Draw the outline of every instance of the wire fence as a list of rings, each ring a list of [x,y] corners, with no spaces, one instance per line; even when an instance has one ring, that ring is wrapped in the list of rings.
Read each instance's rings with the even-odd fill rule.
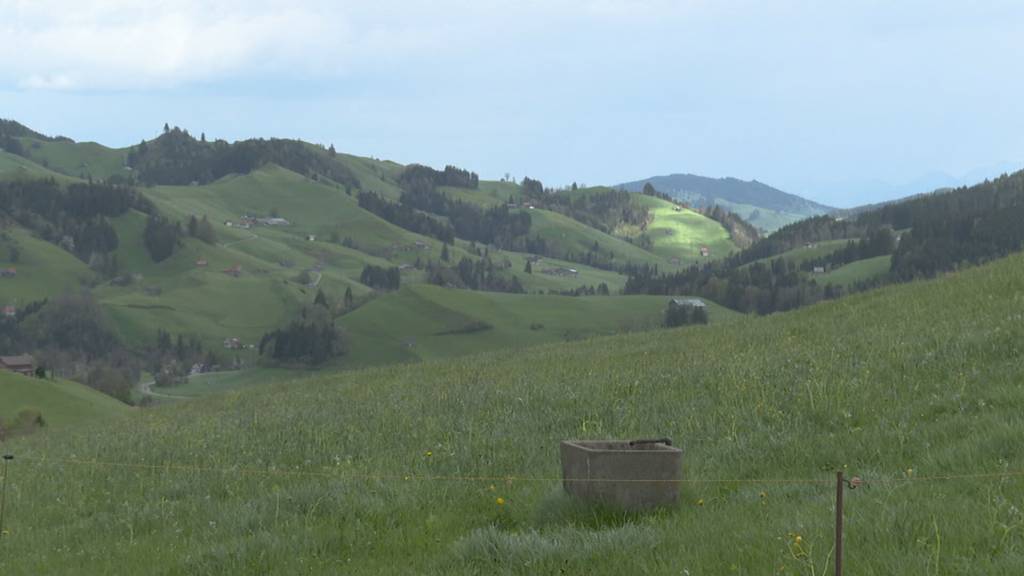
[[[671,479],[568,478],[560,476],[540,476],[517,474],[491,475],[430,475],[411,473],[363,473],[277,468],[220,467],[191,464],[166,463],[156,464],[89,459],[18,456],[14,461],[42,465],[57,465],[200,473],[223,474],[238,474],[273,477],[285,476],[326,478],[344,481],[458,482],[564,482],[678,484],[685,485],[696,484],[830,485],[836,482],[831,475],[820,478],[693,478]],[[920,482],[966,481],[996,480],[1024,476],[1024,470],[928,475],[920,475],[904,472],[894,476],[861,478],[865,485],[902,484]]]

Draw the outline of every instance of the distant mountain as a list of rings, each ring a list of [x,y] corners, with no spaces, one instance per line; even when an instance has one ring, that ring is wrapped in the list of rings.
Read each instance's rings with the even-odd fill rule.
[[[736,213],[759,228],[772,231],[785,225],[808,217],[831,212],[832,208],[780,190],[755,180],[745,181],[734,178],[712,178],[690,174],[673,174],[624,183],[618,186],[630,191],[640,191],[648,182],[659,191],[696,206],[721,205]]]

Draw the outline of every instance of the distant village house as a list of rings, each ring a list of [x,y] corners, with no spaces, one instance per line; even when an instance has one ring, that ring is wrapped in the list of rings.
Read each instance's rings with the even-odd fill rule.
[[[16,307],[12,305],[8,305],[3,307],[2,312],[3,317],[15,317],[17,313]]]
[[[703,257],[709,257],[711,252],[710,253],[710,248],[707,246],[701,246],[700,249],[700,255]]]
[[[14,356],[0,356],[0,367],[8,371],[28,376],[32,376],[35,372],[34,357],[25,354]]]
[[[0,270],[0,278],[13,278],[17,276],[17,271],[15,267],[10,267],[5,269]]]
[[[706,305],[704,301],[698,298],[672,298],[669,302],[669,307],[698,309],[706,309]]]

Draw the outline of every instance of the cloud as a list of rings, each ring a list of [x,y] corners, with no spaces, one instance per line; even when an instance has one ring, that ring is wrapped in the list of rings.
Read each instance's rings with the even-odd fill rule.
[[[0,64],[0,77],[26,88],[70,89],[166,87],[190,82],[209,80],[236,73],[269,71],[295,73],[338,72],[345,68],[347,56],[355,52],[359,39],[351,19],[328,4],[283,2],[273,0],[225,1],[214,5],[196,0],[141,2],[84,0],[75,2],[0,0],[0,35],[8,46],[18,46],[18,58],[8,58]]]
[[[8,46],[17,47],[17,57],[0,60],[0,83],[28,89],[71,90],[110,89],[156,89],[215,80],[234,75],[334,76],[401,63],[418,62],[429,66],[448,53],[470,52],[494,42],[518,40],[523,34],[555,33],[559,26],[578,21],[631,21],[654,18],[678,11],[679,6],[700,3],[665,0],[528,0],[373,0],[223,0],[216,2],[197,0],[0,0],[0,35]]]

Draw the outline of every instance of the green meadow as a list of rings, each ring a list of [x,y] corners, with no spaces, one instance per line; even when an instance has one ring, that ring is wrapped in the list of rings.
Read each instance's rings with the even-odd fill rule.
[[[54,434],[74,429],[92,422],[107,422],[132,413],[134,409],[104,394],[78,383],[64,380],[42,380],[0,371],[0,421],[12,422],[22,410],[36,410],[43,416],[45,430]]]
[[[884,255],[856,261],[831,270],[824,274],[815,277],[819,284],[829,283],[848,286],[860,281],[867,281],[884,275],[890,271],[892,255]]]
[[[69,430],[50,430],[4,444],[15,456],[8,481],[7,523],[0,563],[1,573],[314,574],[824,574],[831,561],[835,469],[862,477],[868,485],[846,495],[846,568],[849,574],[1019,574],[1024,558],[1024,478],[1022,365],[1024,257],[1017,256],[931,281],[891,287],[782,314],[695,327],[617,336],[290,380],[143,411]],[[679,506],[642,516],[584,507],[561,493],[557,443],[566,438],[629,438],[669,435],[684,451],[684,483]],[[458,326],[435,320],[436,329]]]

